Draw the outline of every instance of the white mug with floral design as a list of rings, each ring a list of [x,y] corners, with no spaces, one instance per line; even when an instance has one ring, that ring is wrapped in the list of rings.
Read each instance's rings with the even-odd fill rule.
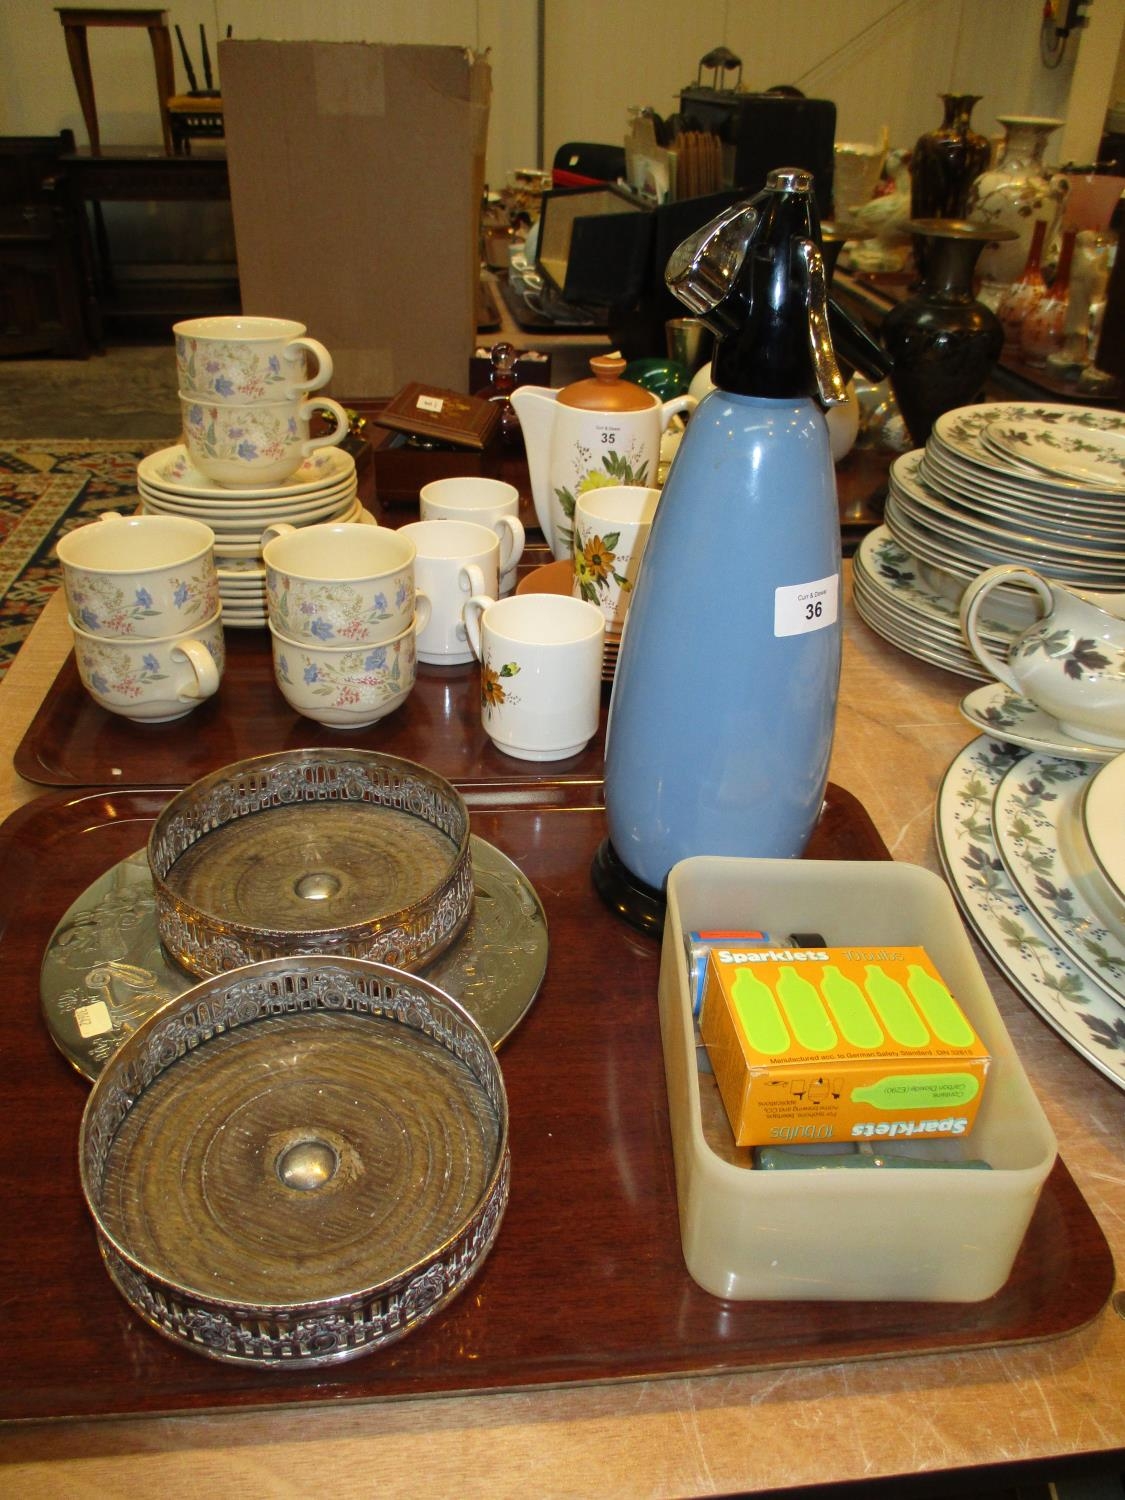
[[[588,602],[563,595],[542,593],[513,596],[502,600],[476,595],[463,606],[464,625],[470,644],[481,665],[481,713],[483,727],[498,750],[519,759],[541,761],[564,759],[579,753],[598,731],[605,621],[600,609]]]
[[[421,631],[430,619],[430,599],[415,589],[415,544],[399,531],[355,522],[336,522],[295,528],[287,523],[274,523],[262,554],[266,569],[266,597],[270,624],[292,641],[326,645],[376,644],[399,636],[414,620]]]
[[[294,320],[270,317],[214,316],[184,320],[173,325],[179,390],[184,394],[214,403],[244,404],[261,400],[292,399],[325,386],[332,377],[333,365],[329,351],[318,341],[308,337],[305,325]],[[316,361],[313,375],[308,374],[308,354]]]
[[[180,719],[217,692],[226,662],[220,611],[187,632],[159,638],[111,638],[93,635],[70,620],[79,677],[90,694],[105,710],[137,721],[157,723]]]
[[[323,725],[335,728],[364,728],[389,714],[403,703],[415,684],[417,626],[412,623],[395,637],[376,644],[325,645],[288,639],[271,621],[275,681],[292,709]]]
[[[519,518],[519,490],[505,481],[483,476],[459,476],[432,481],[421,488],[419,499],[421,519],[453,519],[475,522],[496,531],[501,543],[499,588],[502,595],[512,592],[516,583],[516,570],[525,547],[525,530]]]
[[[431,519],[407,524],[397,530],[399,535],[409,538],[416,546],[415,575],[418,587],[430,599],[431,617],[418,636],[418,659],[425,664],[448,666],[471,663],[474,659],[462,621],[462,610],[466,600],[474,594],[496,595],[499,577],[500,541],[493,530],[473,522]]]
[[[208,478],[227,489],[282,484],[317,448],[341,444],[350,429],[346,411],[337,402],[325,397],[298,398],[240,405],[215,403],[180,394],[184,442],[191,463]],[[332,413],[336,426],[324,435],[310,436],[311,416],[322,410]]]
[[[185,631],[212,617],[221,607],[214,555],[214,534],[210,527],[194,518],[150,515],[126,516],[107,511],[96,521],[72,530],[59,540],[56,550],[62,566],[63,586],[71,618],[84,632],[101,637],[154,639]]]
[[[614,634],[622,631],[661,490],[642,486],[612,486],[585,491],[576,498],[572,595],[599,606],[605,618],[607,630]]]

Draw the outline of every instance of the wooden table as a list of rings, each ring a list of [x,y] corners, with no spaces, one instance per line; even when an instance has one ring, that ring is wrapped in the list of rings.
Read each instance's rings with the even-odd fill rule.
[[[8,1428],[0,1452],[2,1489],[20,1497],[68,1494],[353,1494],[502,1496],[604,1494],[618,1496],[720,1494],[900,1477],[894,1494],[940,1492],[967,1476],[1011,1484],[1093,1466],[1120,1472],[1125,1439],[1125,1292],[1119,1272],[1115,1300],[1088,1326],[1057,1340],[950,1354],[878,1359],[746,1373],[600,1383],[503,1393],[322,1406]],[[894,857],[937,867],[932,826],[934,793],[943,770],[972,733],[956,710],[967,683],[907,657],[871,634],[846,605],[843,687],[831,777],[865,804]],[[982,965],[1020,1055],[1059,1138],[1060,1150],[1121,1265],[1125,1267],[1125,1097],[1060,1041],[982,958]],[[54,598],[0,686],[0,816],[43,792],[17,777],[9,761],[69,648],[61,598]]]

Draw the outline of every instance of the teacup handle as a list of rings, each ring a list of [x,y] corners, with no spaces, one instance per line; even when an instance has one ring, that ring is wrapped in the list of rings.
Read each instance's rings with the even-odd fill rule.
[[[523,554],[526,538],[525,529],[519,519],[506,514],[498,517],[494,527],[501,542],[501,553],[499,571],[503,574],[519,562]]]
[[[349,420],[343,407],[329,397],[309,397],[302,404],[299,410],[299,419],[307,422],[315,410],[330,410],[336,418],[336,426],[332,432],[305,440],[301,445],[301,452],[305,458],[320,447],[337,445],[347,436],[349,428]]]
[[[497,601],[485,594],[475,594],[463,605],[462,618],[466,635],[472,650],[478,660],[483,661],[481,629],[481,617],[486,609]]]
[[[416,636],[421,634],[426,628],[429,623],[432,612],[432,607],[430,598],[424,591],[415,589],[415,598],[414,630]]]
[[[682,412],[692,412],[698,404],[697,397],[685,394],[663,403],[661,410],[661,428],[662,432],[666,430],[672,417]]]
[[[320,389],[331,379],[333,372],[333,362],[329,351],[317,340],[307,337],[299,337],[292,340],[284,349],[284,358],[290,362],[296,361],[301,351],[306,351],[312,354],[318,363],[315,374],[307,380],[294,382],[289,388],[292,395]]]
[[[294,533],[298,529],[289,523],[282,521],[268,523],[261,533],[259,545],[263,549],[268,542],[285,535]]]
[[[217,690],[219,685],[219,672],[211,653],[203,643],[193,638],[187,638],[176,643],[172,653],[180,652],[192,667],[198,691],[194,693],[182,693],[178,695],[181,701],[189,701],[197,698],[202,699],[212,696]]]
[[[985,600],[994,587],[1004,583],[1025,583],[1038,595],[1044,607],[1043,613],[1048,615],[1053,607],[1053,595],[1049,584],[1036,572],[1016,565],[999,565],[985,571],[972,580],[965,590],[960,603],[960,618],[963,631],[972,650],[980,662],[995,678],[1019,695],[1022,689],[1011,668],[993,655],[983,643],[978,633],[977,622]]]

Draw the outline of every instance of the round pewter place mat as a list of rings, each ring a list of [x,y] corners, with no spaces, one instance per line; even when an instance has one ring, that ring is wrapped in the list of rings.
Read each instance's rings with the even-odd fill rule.
[[[159,941],[153,885],[144,848],[111,867],[75,900],[59,922],[45,950],[40,979],[41,1007],[53,1041],[79,1072],[92,1082],[124,1040],[150,1015],[197,982],[168,958]],[[549,945],[545,918],[537,893],[522,871],[496,847],[471,835],[474,897],[468,924],[453,944],[422,971],[424,977],[463,1003],[495,1049],[520,1024],[537,996],[546,968]]]

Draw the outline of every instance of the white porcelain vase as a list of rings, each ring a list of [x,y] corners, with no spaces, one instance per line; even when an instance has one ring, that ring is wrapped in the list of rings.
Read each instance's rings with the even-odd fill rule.
[[[1048,139],[1065,122],[1056,118],[1008,115],[997,117],[1007,133],[999,162],[976,179],[969,191],[966,216],[973,222],[1015,230],[1016,238],[985,248],[978,263],[979,299],[995,309],[1004,290],[1021,274],[1026,263],[1036,220],[1046,219],[1048,227],[1044,244],[1052,248],[1067,191],[1067,178],[1047,171],[1043,161]]]

